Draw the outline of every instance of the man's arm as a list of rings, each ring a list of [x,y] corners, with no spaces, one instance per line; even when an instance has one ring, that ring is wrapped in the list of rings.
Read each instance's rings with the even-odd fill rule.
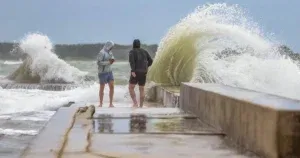
[[[136,68],[134,55],[135,52],[134,51],[130,51],[129,54],[129,61],[131,69],[131,72],[135,72],[135,66]]]
[[[109,53],[111,57],[110,59],[115,59],[112,52]]]
[[[115,60],[115,59],[112,52],[110,52],[109,55],[110,55],[110,59],[109,60],[111,64],[113,64]]]
[[[151,57],[147,51],[146,51],[148,63],[148,67],[150,67],[152,65],[153,61]]]
[[[104,56],[104,53],[100,52],[99,54],[98,52],[97,59],[97,65],[99,66],[103,66],[111,64],[110,63],[110,61],[102,61]]]

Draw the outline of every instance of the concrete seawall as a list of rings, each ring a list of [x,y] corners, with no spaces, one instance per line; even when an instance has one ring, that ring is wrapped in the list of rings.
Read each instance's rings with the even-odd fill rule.
[[[300,150],[298,150],[300,145],[300,101],[285,98],[243,89],[213,84],[201,84],[183,83],[180,88],[174,87],[157,85],[150,88],[149,91],[148,101],[159,102],[159,106],[155,106],[151,107],[152,103],[148,102],[146,107],[140,109],[122,108],[96,108],[96,112],[91,119],[86,119],[88,117],[75,114],[78,107],[82,107],[84,103],[76,103],[69,107],[64,107],[60,108],[47,125],[30,145],[24,153],[22,157],[30,158],[41,157],[108,157],[135,157],[127,153],[134,153],[136,157],[146,157],[136,148],[141,144],[144,146],[150,140],[158,139],[152,144],[146,145],[149,156],[156,157],[179,157],[192,157],[196,156],[205,157],[228,157],[232,158],[241,157],[252,157],[241,152],[241,155],[232,149],[224,146],[224,134],[230,143],[236,145],[240,149],[251,151],[262,157],[273,158],[296,158],[300,157]],[[144,132],[139,133],[132,132],[132,129],[143,129],[146,128]],[[161,151],[160,156],[156,155],[158,149]],[[174,144],[170,143],[176,140],[180,142]],[[104,141],[110,145],[100,143]],[[149,122],[144,122],[146,118]],[[168,138],[166,141],[162,138]]]
[[[179,107],[179,106],[180,88],[172,86],[166,86],[156,85],[152,87],[147,91],[148,94],[147,101],[160,103],[166,107]]]
[[[182,83],[180,90],[180,108],[199,117],[199,119],[206,123],[211,125],[225,133],[231,142],[242,148],[252,151],[264,157],[273,158],[293,158],[300,157],[300,101],[285,98],[258,92],[226,86],[213,84],[202,84]]]

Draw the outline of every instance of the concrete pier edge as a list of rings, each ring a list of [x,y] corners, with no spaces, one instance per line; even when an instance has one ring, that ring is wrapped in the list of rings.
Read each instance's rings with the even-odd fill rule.
[[[300,101],[273,95],[249,90],[222,85],[214,84],[204,84],[182,83],[180,90],[180,108],[187,112],[194,114],[199,117],[199,119],[221,130],[225,133],[228,139],[238,147],[248,150],[257,154],[260,156],[271,158],[291,158],[300,157]]]
[[[243,148],[260,156],[274,158],[289,158],[300,157],[300,150],[296,150],[300,147],[300,101],[258,92],[216,84],[204,84],[182,83],[180,87],[180,91],[169,86],[155,85],[149,91],[151,94],[148,100],[155,102],[160,102],[166,107],[178,107],[194,116],[198,117],[200,121],[205,123],[219,130],[221,134],[225,134],[228,140],[239,148]],[[59,151],[61,151],[64,138],[74,120],[74,116],[79,106],[85,106],[75,104],[69,107],[64,107],[60,108],[29,146],[22,156],[31,158],[40,157],[59,157]]]
[[[177,87],[177,88],[173,86],[167,85],[155,84],[154,82],[154,86],[153,86],[147,90],[148,95],[146,98],[147,101],[157,102],[162,104],[166,107],[179,107],[179,100],[180,94],[179,87]]]
[[[22,157],[34,158],[43,157],[47,158],[54,157],[59,157],[60,153],[63,148],[67,138],[67,134],[73,124],[74,120],[74,116],[78,108],[74,107],[70,106],[72,107],[62,107],[58,109],[58,110],[52,117],[46,125],[33,140],[29,145],[24,151],[21,156]]]

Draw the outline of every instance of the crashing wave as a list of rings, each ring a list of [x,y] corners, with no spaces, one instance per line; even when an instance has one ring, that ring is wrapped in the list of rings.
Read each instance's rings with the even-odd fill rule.
[[[60,58],[54,53],[53,46],[49,38],[45,35],[37,33],[28,34],[25,38],[21,40],[17,50],[26,57],[21,65],[11,74],[7,78],[14,81],[18,83],[80,83],[94,79],[86,72],[80,71],[80,70],[70,65]]]
[[[278,46],[278,42],[273,40],[263,33],[256,23],[252,22],[246,15],[244,10],[237,5],[228,5],[224,3],[210,4],[198,8],[171,28],[160,42],[155,59],[149,70],[148,77],[151,81],[162,84],[179,86],[181,82],[217,83],[275,94],[295,98],[299,98],[300,88],[300,71],[297,63],[290,58],[282,55]]]

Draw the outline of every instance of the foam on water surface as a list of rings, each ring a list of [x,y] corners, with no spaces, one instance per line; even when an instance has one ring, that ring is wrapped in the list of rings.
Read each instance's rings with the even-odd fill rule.
[[[55,111],[39,111],[37,112],[21,113],[19,114],[21,115],[13,115],[13,117],[9,120],[18,121],[48,121],[55,113]]]
[[[87,87],[80,87],[70,90],[57,92],[57,91],[30,90],[24,89],[0,89],[0,98],[1,102],[0,109],[0,114],[21,112],[36,111],[51,110],[55,110],[65,104],[70,102],[74,102],[79,104],[81,103],[83,107],[88,102],[97,103],[99,99],[98,93],[99,89],[99,85],[95,83],[95,84],[91,85]],[[115,92],[114,101],[116,104],[121,103],[129,106],[131,104],[128,95],[126,86],[115,86]],[[110,88],[106,87],[104,93],[104,103],[108,103],[108,97],[109,89]]]
[[[3,120],[7,120],[12,118],[12,116],[8,115],[0,115],[0,119]]]
[[[0,114],[0,120],[4,120],[21,121],[48,121],[55,113],[55,111],[34,111],[30,112],[20,112],[16,113]]]
[[[16,136],[23,135],[37,135],[38,133],[38,131],[36,130],[24,130],[8,129],[4,129],[0,128],[0,136],[1,134],[8,135],[12,135]]]

